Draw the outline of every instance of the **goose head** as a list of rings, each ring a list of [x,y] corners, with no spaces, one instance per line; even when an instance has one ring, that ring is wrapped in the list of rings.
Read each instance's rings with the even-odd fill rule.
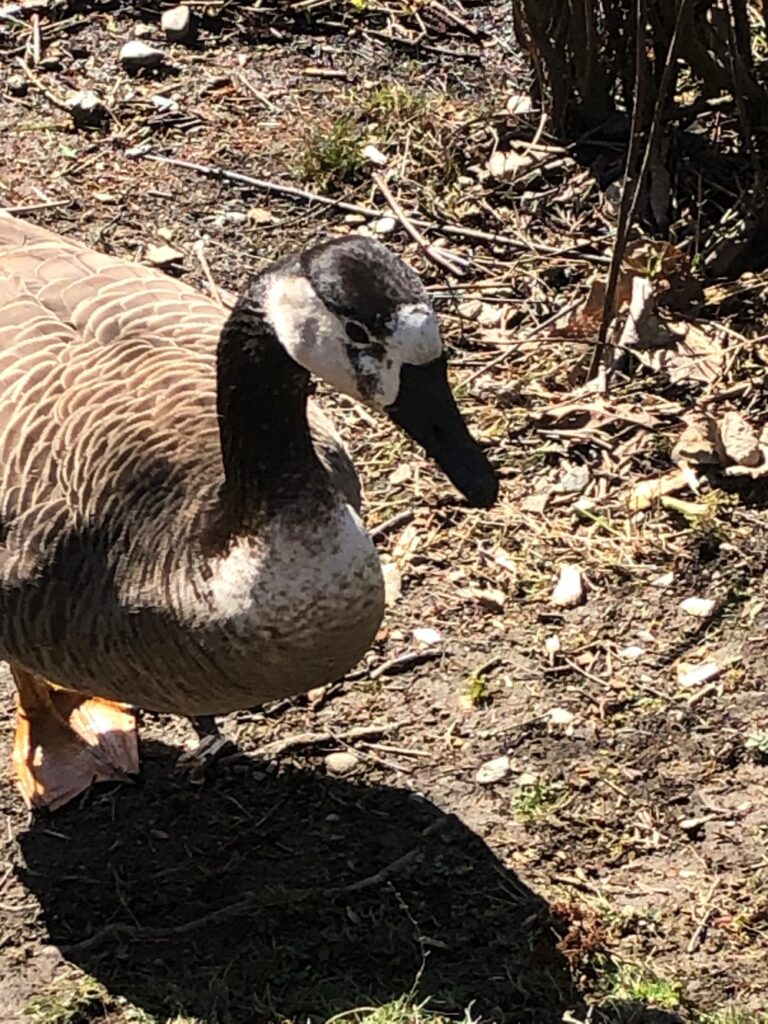
[[[471,505],[489,508],[497,498],[498,478],[464,422],[451,391],[437,317],[419,276],[384,245],[367,237],[349,236],[320,244],[269,268],[257,280],[260,304],[281,346],[295,362],[337,390],[386,415],[415,440],[433,458]]]

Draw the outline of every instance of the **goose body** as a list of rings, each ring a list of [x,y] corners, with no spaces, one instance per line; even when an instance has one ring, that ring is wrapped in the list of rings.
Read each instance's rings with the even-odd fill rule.
[[[424,434],[405,388],[407,373],[426,374],[446,403],[436,322],[417,276],[382,246],[365,239],[338,240],[281,261],[253,279],[231,313],[188,286],[151,269],[107,256],[0,213],[0,656],[12,663],[21,693],[51,689],[189,716],[227,712],[302,691],[339,677],[359,659],[371,642],[383,615],[383,585],[376,551],[359,518],[359,483],[331,422],[307,398],[310,371],[393,418],[435,455],[475,504],[489,504],[495,496],[495,477],[468,434],[448,393],[447,434],[454,430],[458,449],[428,425]]]

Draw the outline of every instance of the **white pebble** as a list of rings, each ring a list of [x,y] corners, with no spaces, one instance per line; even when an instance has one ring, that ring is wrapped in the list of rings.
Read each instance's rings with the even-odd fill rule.
[[[694,597],[687,598],[680,602],[679,608],[687,614],[693,617],[701,619],[706,619],[711,617],[717,609],[719,602],[715,599]]]
[[[158,66],[163,60],[163,53],[140,40],[131,40],[125,43],[120,52],[120,61],[129,72],[145,68],[152,68]]]
[[[80,127],[96,125],[104,121],[108,113],[106,107],[97,94],[90,90],[81,90],[68,99],[68,104],[74,124]]]
[[[166,37],[170,41],[179,41],[183,40],[188,36],[191,25],[191,11],[186,5],[182,4],[164,12],[161,19],[161,27]]]
[[[564,708],[557,707],[550,710],[549,714],[550,722],[554,725],[567,726],[573,723],[574,717],[573,713]]]
[[[442,636],[438,630],[426,627],[417,627],[412,630],[414,639],[426,645],[434,645],[441,642]]]
[[[681,687],[688,688],[695,688],[718,677],[723,672],[723,667],[714,662],[709,662],[699,665],[692,665],[683,662],[678,665],[677,672],[678,682]]]
[[[347,774],[357,766],[358,762],[358,758],[354,753],[342,751],[328,754],[325,758],[325,765],[327,770],[330,774],[339,775]]]
[[[376,221],[373,226],[374,232],[377,234],[387,234],[391,233],[395,230],[397,223],[396,218],[389,216],[383,216]]]
[[[508,756],[503,755],[486,762],[478,769],[475,777],[477,782],[483,785],[490,785],[501,781],[507,776],[510,770],[510,762]]]
[[[635,660],[643,656],[646,652],[645,648],[639,645],[628,645],[618,651],[618,656],[625,660]]]
[[[567,564],[561,567],[557,584],[552,594],[551,600],[553,604],[564,608],[576,606],[583,600],[584,594],[583,580],[581,570],[577,565]]]
[[[387,156],[374,145],[370,144],[365,146],[362,152],[363,157],[368,161],[378,166],[384,166],[388,161]]]
[[[152,245],[148,247],[146,256],[148,261],[156,266],[164,266],[176,262],[181,262],[184,258],[184,254],[169,245],[166,244],[162,245]]]

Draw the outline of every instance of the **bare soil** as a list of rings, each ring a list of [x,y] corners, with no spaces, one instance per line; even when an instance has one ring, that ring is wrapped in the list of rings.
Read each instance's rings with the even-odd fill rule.
[[[516,185],[489,182],[482,170],[495,145],[521,127],[504,105],[528,86],[505,0],[461,7],[424,4],[420,26],[405,8],[335,1],[266,10],[234,4],[201,5],[195,45],[164,44],[156,4],[77,4],[39,7],[43,62],[19,68],[35,38],[28,10],[0,21],[0,202],[59,231],[130,259],[143,259],[150,245],[168,242],[185,255],[173,271],[206,291],[211,286],[192,245],[199,239],[215,285],[234,291],[252,269],[320,234],[358,229],[344,211],[147,159],[146,152],[232,170],[392,213],[357,153],[370,140],[387,153],[389,186],[412,217],[505,235],[503,242],[428,231],[471,265],[453,286],[399,226],[387,239],[426,275],[441,311],[461,404],[504,478],[500,503],[490,512],[467,511],[438,472],[390,427],[329,396],[366,484],[366,518],[401,583],[373,652],[349,678],[322,693],[230,716],[221,724],[234,746],[202,775],[175,764],[193,734],[184,721],[146,713],[142,721],[143,774],[134,787],[100,787],[57,815],[29,818],[9,771],[14,708],[9,676],[0,681],[0,1020],[71,1024],[200,1020],[220,1023],[355,1020],[402,997],[446,1016],[491,1022],[758,1022],[768,1005],[768,777],[758,744],[768,733],[768,556],[763,485],[706,473],[696,515],[657,503],[639,514],[626,503],[635,482],[664,475],[691,392],[642,367],[618,380],[601,419],[588,408],[563,417],[551,411],[571,400],[590,352],[582,342],[529,331],[583,298],[610,255],[606,200],[592,172],[567,153]],[[766,403],[759,344],[767,284],[758,273],[702,314],[726,323],[739,340],[721,385],[740,409],[758,418]],[[169,58],[163,68],[130,76],[117,58],[138,22],[148,23]],[[59,103],[80,88],[96,89],[112,113],[102,128],[79,129]],[[564,563],[578,563],[586,580],[585,601],[565,610],[550,600]],[[698,686],[682,686],[679,665],[715,661],[720,673]],[[679,610],[690,595],[716,598],[717,610],[703,621]],[[358,756],[348,775],[333,775],[325,756],[346,749]],[[496,783],[477,781],[481,765],[507,756]],[[651,429],[624,419],[628,409],[656,415]]]

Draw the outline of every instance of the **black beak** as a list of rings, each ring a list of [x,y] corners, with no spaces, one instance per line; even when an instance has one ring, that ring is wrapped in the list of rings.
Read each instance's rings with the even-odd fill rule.
[[[435,460],[452,482],[472,506],[486,508],[494,504],[498,491],[498,478],[484,454],[469,432],[455,401],[448,382],[445,356],[422,365],[404,364],[401,369],[400,388],[396,401],[385,410],[390,418],[424,448],[427,454]]]

